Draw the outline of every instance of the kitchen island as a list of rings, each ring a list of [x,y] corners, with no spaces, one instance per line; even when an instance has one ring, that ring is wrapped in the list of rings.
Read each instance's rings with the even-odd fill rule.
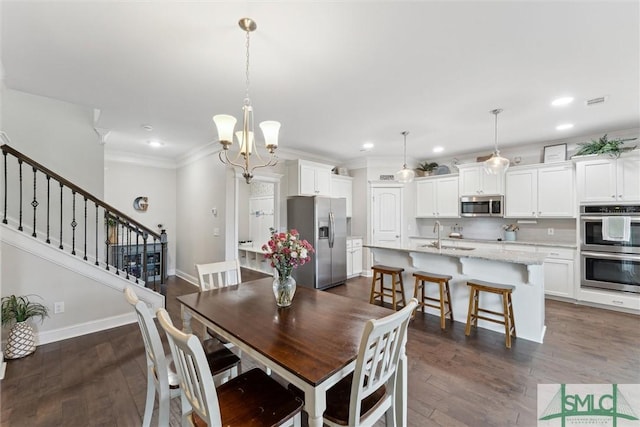
[[[371,251],[375,263],[404,268],[403,280],[405,285],[405,298],[411,298],[414,290],[414,278],[412,274],[417,271],[426,271],[439,274],[447,274],[452,276],[450,283],[453,314],[456,322],[466,323],[469,300],[469,291],[466,281],[472,279],[514,285],[513,302],[517,338],[542,343],[545,331],[544,278],[544,262],[546,254],[528,252],[478,249],[459,247],[444,247],[440,249],[428,246],[398,247],[365,244]],[[480,303],[482,308],[502,312],[502,301],[497,295],[486,295],[482,293]],[[478,327],[504,333],[504,326],[478,319]],[[426,295],[438,298],[438,287],[426,285]],[[434,310],[426,308],[429,313],[438,313]]]

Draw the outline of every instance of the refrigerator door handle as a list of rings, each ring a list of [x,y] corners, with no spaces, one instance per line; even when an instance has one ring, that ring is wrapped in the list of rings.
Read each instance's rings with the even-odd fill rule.
[[[330,211],[329,214],[329,247],[333,249],[335,237],[335,229],[334,216],[333,211]]]

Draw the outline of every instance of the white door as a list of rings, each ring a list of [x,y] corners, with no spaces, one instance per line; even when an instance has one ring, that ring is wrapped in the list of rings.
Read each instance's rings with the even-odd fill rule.
[[[373,245],[380,245],[401,246],[401,230],[402,222],[401,218],[402,210],[402,188],[398,187],[372,187],[372,222],[373,226],[372,235]]]

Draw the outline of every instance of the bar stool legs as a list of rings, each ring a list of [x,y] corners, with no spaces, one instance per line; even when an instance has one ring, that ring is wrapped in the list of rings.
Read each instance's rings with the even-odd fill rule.
[[[481,319],[505,325],[505,344],[507,348],[511,348],[511,337],[517,337],[514,316],[512,300],[512,293],[515,287],[510,285],[499,284],[473,280],[466,283],[470,287],[469,306],[467,320],[465,331],[465,335],[470,336],[471,326],[477,327],[478,319]],[[479,298],[480,292],[487,292],[497,294],[502,296],[503,312],[498,312],[485,309],[479,307]],[[501,317],[503,319],[498,319],[484,316],[479,314],[479,312]]]
[[[399,268],[380,265],[375,265],[372,267],[373,275],[371,287],[370,302],[372,305],[378,297],[382,305],[385,297],[390,297],[392,301],[392,306],[393,310],[397,310],[398,304],[402,304],[402,308],[406,306],[406,302],[404,292],[404,288],[402,274],[404,270],[403,268]],[[384,278],[385,274],[391,276],[391,287],[388,288],[384,286]],[[376,284],[379,280],[380,284],[379,290],[376,289]],[[399,299],[397,296],[398,292],[400,295]]]
[[[425,306],[435,308],[440,310],[440,323],[443,330],[446,328],[446,318],[448,314],[452,324],[454,320],[451,301],[449,282],[452,278],[452,276],[419,271],[412,274],[415,278],[414,298],[418,299],[418,291],[421,290],[421,297],[419,300],[419,305],[423,313],[425,312]],[[426,282],[436,283],[439,287],[439,299],[425,296],[425,290]],[[439,304],[430,304],[424,301],[433,301]],[[445,312],[445,303],[447,309]]]

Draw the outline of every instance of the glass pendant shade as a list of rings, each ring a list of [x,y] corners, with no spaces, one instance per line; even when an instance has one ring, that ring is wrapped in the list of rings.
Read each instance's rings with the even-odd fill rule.
[[[230,115],[221,114],[213,116],[213,120],[216,126],[218,133],[219,141],[227,141],[231,143],[233,142],[233,134],[235,126],[237,119]]]
[[[259,125],[263,133],[266,148],[270,150],[277,148],[278,142],[279,130],[281,126],[280,122],[276,121],[262,121]]]
[[[413,181],[415,174],[415,173],[412,169],[408,169],[405,164],[405,166],[401,170],[395,173],[394,177],[395,181],[402,183],[408,183]]]
[[[489,159],[484,162],[484,170],[489,174],[494,175],[498,175],[504,173],[508,169],[510,162],[508,159],[500,156],[499,151],[495,151]]]
[[[254,141],[254,132],[249,131],[248,134],[249,136],[248,141],[245,141],[244,136],[244,131],[239,131],[235,133],[237,139],[240,146],[240,154],[245,155],[251,155],[253,149]],[[248,146],[248,154],[247,151],[247,144]]]

